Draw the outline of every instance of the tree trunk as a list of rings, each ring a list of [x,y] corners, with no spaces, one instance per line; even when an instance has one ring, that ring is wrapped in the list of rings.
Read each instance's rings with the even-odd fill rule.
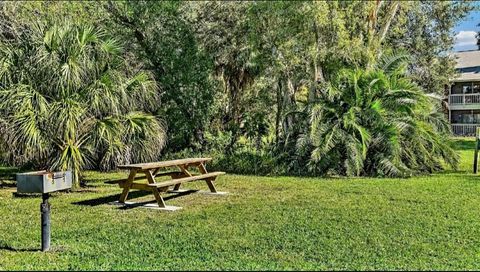
[[[390,7],[388,16],[386,21],[383,25],[380,31],[379,43],[382,43],[385,38],[388,31],[390,27],[391,23],[395,17],[399,7],[399,2],[397,1],[393,1],[395,2],[392,2]]]
[[[310,102],[314,101],[316,94],[317,86],[325,82],[325,79],[323,74],[323,70],[320,64],[317,56],[319,51],[320,51],[320,38],[318,26],[315,21],[313,25],[313,30],[315,37],[315,46],[317,54],[313,60],[313,63],[312,63],[314,75],[313,76],[313,83],[310,87],[309,89],[308,100]]]
[[[283,97],[281,93],[282,86],[281,79],[278,79],[276,89],[276,103],[277,108],[275,126],[275,143],[277,147],[279,145],[280,137],[280,129],[281,117],[283,109]]]
[[[287,85],[285,97],[285,101],[286,105],[285,108],[289,111],[295,110],[295,88],[293,82],[289,76],[287,76]],[[290,113],[286,118],[286,123],[287,125],[286,132],[292,128],[294,122],[293,117]]]

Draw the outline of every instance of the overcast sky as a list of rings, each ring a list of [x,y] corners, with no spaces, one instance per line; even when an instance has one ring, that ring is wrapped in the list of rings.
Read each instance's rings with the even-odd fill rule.
[[[475,36],[480,29],[477,25],[480,24],[480,11],[474,11],[463,21],[455,27],[456,39],[454,49],[455,51],[474,50],[479,48],[476,44],[477,41]],[[478,1],[476,4],[479,5]]]

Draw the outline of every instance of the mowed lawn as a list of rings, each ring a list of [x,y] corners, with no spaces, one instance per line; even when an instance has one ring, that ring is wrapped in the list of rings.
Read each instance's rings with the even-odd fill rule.
[[[231,192],[229,196],[212,196],[196,193],[176,197],[167,195],[167,205],[183,206],[183,210],[175,212],[163,212],[139,207],[124,209],[106,203],[117,199],[120,191],[116,186],[104,184],[106,180],[124,177],[125,173],[87,173],[88,187],[73,193],[57,193],[51,198],[52,210],[52,251],[47,253],[38,252],[40,241],[39,208],[40,198],[13,197],[14,188],[7,184],[0,191],[0,270],[62,270],[71,269],[94,270],[211,270],[264,270],[287,269],[291,270],[348,269],[409,269],[452,270],[480,269],[480,177],[471,173],[473,154],[473,141],[457,140],[457,146],[463,156],[460,170],[407,179],[262,177],[231,175],[220,177],[217,187],[221,191]],[[131,199],[136,202],[153,200],[153,196],[134,192]],[[200,182],[186,185],[186,187],[206,189],[206,185]]]

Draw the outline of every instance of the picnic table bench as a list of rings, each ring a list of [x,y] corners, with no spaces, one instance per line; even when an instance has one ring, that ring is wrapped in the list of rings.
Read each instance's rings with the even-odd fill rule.
[[[185,159],[182,159],[166,161],[123,165],[119,165],[118,168],[128,170],[130,171],[128,178],[115,181],[123,190],[120,196],[119,203],[125,203],[130,190],[133,189],[152,191],[159,208],[166,208],[165,202],[160,194],[162,192],[166,192],[170,186],[174,186],[173,192],[178,192],[182,183],[203,180],[206,182],[211,193],[218,193],[213,182],[219,175],[225,174],[225,172],[212,172],[208,173],[205,166],[205,163],[212,160],[211,158],[189,158]],[[155,178],[161,176],[170,176],[172,180],[160,181],[156,182]],[[193,174],[188,171],[188,167],[197,167],[200,173],[200,174]],[[177,167],[180,171],[159,172],[164,169],[169,167]],[[134,182],[138,180],[144,180],[146,179],[148,183]],[[143,173],[144,175],[136,176]]]

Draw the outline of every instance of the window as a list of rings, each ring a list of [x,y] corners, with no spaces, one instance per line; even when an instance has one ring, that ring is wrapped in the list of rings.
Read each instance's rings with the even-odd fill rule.
[[[450,94],[462,94],[462,86],[458,83],[454,83],[451,87]]]
[[[480,110],[460,110],[458,111],[452,111],[451,114],[451,123],[454,124],[480,124]]]
[[[480,124],[480,113],[474,113],[474,123],[476,124]]]
[[[480,93],[480,82],[473,82],[473,93]]]
[[[463,83],[462,85],[462,89],[464,94],[468,94],[472,93],[472,83]]]
[[[462,115],[461,113],[453,112],[452,113],[452,117],[451,115],[452,121],[452,123],[462,123]]]

